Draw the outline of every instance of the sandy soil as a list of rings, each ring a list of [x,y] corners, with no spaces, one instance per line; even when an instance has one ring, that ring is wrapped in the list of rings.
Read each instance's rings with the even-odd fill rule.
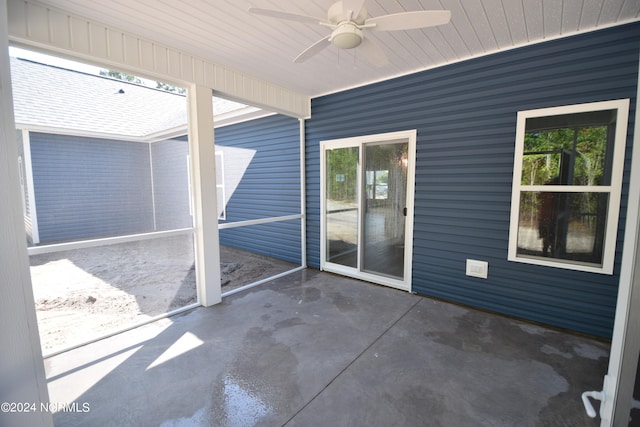
[[[45,354],[60,348],[83,342],[187,305],[196,302],[195,275],[192,238],[188,236],[173,237],[31,256],[31,273],[42,347]],[[221,247],[222,293],[293,268],[294,264],[228,247]]]

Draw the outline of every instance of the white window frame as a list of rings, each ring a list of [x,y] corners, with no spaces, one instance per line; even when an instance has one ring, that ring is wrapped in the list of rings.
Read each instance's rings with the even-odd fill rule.
[[[522,111],[518,112],[514,161],[508,256],[508,260],[517,262],[604,274],[613,274],[618,223],[627,132],[629,105],[629,99],[616,100],[554,107]],[[590,112],[616,109],[617,113],[614,141],[611,178],[611,185],[586,186],[580,185],[521,185],[522,168],[526,127],[526,121],[530,118]],[[596,192],[604,192],[609,194],[607,210],[607,220],[603,245],[603,254],[602,265],[590,264],[552,258],[517,255],[517,248],[519,217],[520,197],[523,192],[542,192],[544,191],[573,193]]]

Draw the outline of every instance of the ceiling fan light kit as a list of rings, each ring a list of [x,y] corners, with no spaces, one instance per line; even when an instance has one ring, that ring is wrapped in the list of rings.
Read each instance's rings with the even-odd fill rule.
[[[337,47],[343,49],[351,49],[356,47],[360,45],[363,38],[363,33],[358,27],[348,22],[341,25],[333,31],[330,39],[331,43]]]
[[[255,14],[269,17],[316,24],[330,28],[332,32],[306,49],[294,59],[294,62],[303,62],[317,54],[329,45],[333,45],[340,49],[353,49],[363,44],[365,30],[378,31],[401,31],[429,27],[448,23],[450,19],[450,12],[445,10],[404,12],[376,17],[369,17],[363,0],[339,0],[329,8],[326,20],[299,14],[269,9],[250,8],[249,12]],[[375,46],[369,38],[362,48],[362,55],[376,66],[382,66],[388,63],[383,50]]]

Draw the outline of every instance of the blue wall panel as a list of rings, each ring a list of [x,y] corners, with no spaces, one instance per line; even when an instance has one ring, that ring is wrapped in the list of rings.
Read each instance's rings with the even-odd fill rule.
[[[231,194],[227,194],[226,220],[221,223],[290,215],[300,213],[300,154],[299,121],[295,119],[279,115],[274,115],[259,119],[215,129],[216,150],[223,150],[225,175],[238,176],[239,182]],[[300,263],[300,220],[220,230],[221,244],[293,262]]]
[[[486,56],[315,99],[312,104],[312,118],[307,121],[307,253],[309,265],[319,267],[320,187],[319,143],[325,140],[417,128],[417,153],[413,277],[413,289],[420,293],[544,323],[604,337],[610,337],[614,318],[629,174],[629,161],[636,101],[640,24],[635,23]],[[627,153],[615,272],[613,276],[507,262],[512,175],[517,111],[631,97]],[[489,261],[489,276],[487,280],[464,276],[467,257]]]
[[[30,133],[34,190],[41,244],[64,241],[153,231],[153,217],[149,144],[37,133]]]

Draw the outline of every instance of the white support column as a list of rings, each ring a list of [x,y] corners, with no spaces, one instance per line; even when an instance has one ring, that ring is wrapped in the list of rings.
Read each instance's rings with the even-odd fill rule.
[[[221,302],[221,284],[219,240],[218,225],[214,138],[212,92],[210,88],[199,85],[190,85],[188,92],[189,139],[191,155],[191,173],[194,219],[194,229],[196,272],[199,302],[204,306],[210,306]]]
[[[602,427],[629,425],[628,419],[631,409],[640,350],[640,336],[637,329],[640,322],[640,133],[640,112],[638,100],[640,95],[640,62],[639,64],[635,113],[635,122],[630,170],[630,180],[623,250],[615,318],[608,370],[603,386],[604,398],[600,411]]]
[[[41,410],[40,403],[48,403],[48,394],[39,336],[29,269],[24,221],[19,191],[18,155],[11,88],[7,27],[7,0],[0,0],[0,201],[0,287],[0,345],[2,355],[0,359],[0,402],[34,404],[34,409],[20,413],[9,413],[0,410],[0,426],[53,426],[52,414]]]
[[[302,217],[301,220],[301,265],[303,268],[307,268],[307,259],[306,254],[307,250],[306,235],[306,134],[305,119],[299,119],[300,145],[300,194],[301,204],[300,208]]]

